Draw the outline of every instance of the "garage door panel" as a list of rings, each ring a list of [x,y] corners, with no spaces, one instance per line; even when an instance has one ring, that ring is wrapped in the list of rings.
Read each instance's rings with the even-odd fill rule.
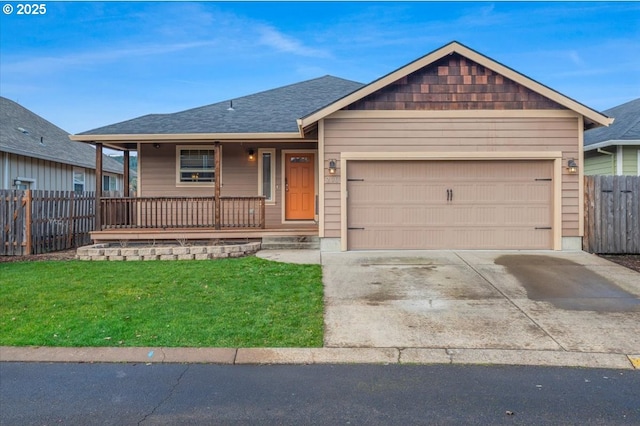
[[[552,221],[553,161],[349,161],[347,168],[348,176],[347,221],[348,231],[348,248],[355,249],[552,249]],[[448,190],[452,190],[453,200],[448,199]]]
[[[504,188],[504,199],[510,202],[524,202],[529,203],[537,201],[547,204],[552,200],[549,199],[551,186],[551,182],[547,182],[543,183],[516,183],[506,184]]]
[[[445,226],[447,223],[447,216],[449,215],[449,211],[446,207],[442,206],[440,207],[433,207],[426,210],[422,207],[405,207],[399,209],[402,211],[400,224],[400,229],[403,229],[408,226],[422,227],[439,226]]]
[[[374,226],[379,227],[392,226],[400,222],[400,216],[399,218],[397,208],[380,206],[375,208],[365,207],[357,208],[353,209],[352,219],[350,220],[349,227],[370,227]]]

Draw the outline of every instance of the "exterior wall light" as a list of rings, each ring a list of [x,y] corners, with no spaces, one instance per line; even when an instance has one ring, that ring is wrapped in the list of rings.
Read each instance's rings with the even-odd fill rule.
[[[330,160],[329,161],[329,166],[328,170],[329,174],[334,175],[336,172],[336,160],[332,159]]]
[[[577,173],[578,169],[578,168],[577,164],[574,159],[570,159],[569,161],[568,159],[568,164],[567,169],[569,173],[573,174]]]
[[[254,161],[255,157],[255,151],[253,149],[249,149],[248,152],[248,160],[250,161]]]

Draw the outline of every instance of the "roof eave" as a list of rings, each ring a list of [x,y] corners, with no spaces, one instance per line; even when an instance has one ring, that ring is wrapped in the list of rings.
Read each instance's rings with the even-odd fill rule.
[[[615,146],[622,145],[620,146],[636,145],[640,145],[640,140],[609,140],[591,144],[584,146],[584,151],[589,151],[607,147],[611,146]]]
[[[594,124],[593,127],[608,126],[613,123],[613,119],[606,116],[573,100],[546,86],[463,45],[457,42],[453,42],[418,59],[399,69],[388,74],[341,99],[300,119],[298,124],[303,128],[365,97],[405,76],[410,74],[451,54],[458,53],[554,101],[559,104],[584,116],[586,120]]]
[[[94,143],[97,142],[150,142],[173,141],[195,141],[228,140],[249,140],[296,139],[302,138],[300,132],[274,132],[272,133],[195,133],[173,134],[84,134],[70,135],[69,138],[73,141]]]

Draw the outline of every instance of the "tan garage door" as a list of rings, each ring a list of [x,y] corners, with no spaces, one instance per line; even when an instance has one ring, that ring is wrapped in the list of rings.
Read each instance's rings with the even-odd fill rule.
[[[349,161],[347,167],[347,208],[348,246],[349,250],[370,249],[551,249],[553,242],[553,181],[553,161]]]

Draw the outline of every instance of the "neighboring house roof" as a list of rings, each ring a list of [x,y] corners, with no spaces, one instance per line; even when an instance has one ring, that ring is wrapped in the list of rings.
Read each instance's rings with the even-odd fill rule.
[[[639,98],[604,111],[608,116],[615,118],[615,121],[610,127],[593,129],[584,133],[584,147],[585,151],[616,145],[640,145],[640,98]]]
[[[257,134],[270,133],[293,133],[298,134],[297,119],[342,97],[363,86],[363,84],[327,75],[322,77],[213,104],[170,114],[152,114],[84,132],[78,135],[126,135],[163,134],[220,134],[239,133],[244,134],[253,133]],[[79,140],[92,140],[84,137]]]
[[[317,110],[299,119],[298,124],[301,130],[319,120],[385,87],[394,82],[435,62],[448,55],[457,53],[497,73],[502,75],[531,90],[554,101],[559,104],[582,115],[585,119],[585,125],[589,127],[608,126],[613,120],[594,110],[550,88],[459,43],[454,41],[390,73],[331,104]]]
[[[69,140],[69,133],[56,126],[43,118],[20,105],[4,97],[0,97],[0,150],[14,154],[82,167],[95,169],[95,162],[96,150],[87,144],[75,143]],[[119,174],[123,174],[123,165],[113,159],[103,156],[103,167],[105,171]]]

